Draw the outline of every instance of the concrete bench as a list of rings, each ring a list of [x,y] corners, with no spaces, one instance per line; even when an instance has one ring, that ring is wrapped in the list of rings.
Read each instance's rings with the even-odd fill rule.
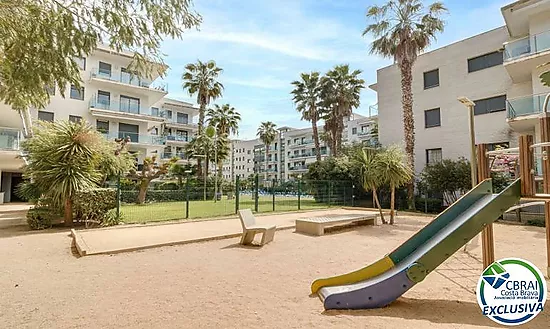
[[[376,225],[377,216],[373,214],[371,215],[345,215],[333,217],[319,217],[300,219],[296,219],[296,232],[302,233],[315,236],[321,236],[325,234],[325,229],[340,226],[346,226],[351,224],[362,225]]]

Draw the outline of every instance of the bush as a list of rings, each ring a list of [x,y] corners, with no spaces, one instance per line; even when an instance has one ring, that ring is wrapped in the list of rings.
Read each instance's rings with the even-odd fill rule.
[[[120,186],[121,190],[137,190],[137,184],[136,182],[126,178],[122,178],[120,181]]]
[[[545,227],[545,219],[543,218],[537,218],[535,219],[531,219],[527,220],[527,225],[541,227]]]
[[[109,210],[108,210],[102,223],[101,222],[101,226],[115,226],[120,224],[123,220],[122,214],[119,214],[119,216],[117,216],[116,209],[111,209]]]
[[[180,190],[148,190],[146,195],[145,202],[159,202],[182,201],[186,201],[186,192],[185,188]],[[125,203],[135,203],[137,199],[138,191],[121,191],[121,201]],[[203,200],[203,191],[202,187],[195,186],[190,188],[189,196],[189,200]],[[206,196],[208,200],[212,200],[214,196],[214,188],[209,186],[207,189],[207,194]]]
[[[432,213],[439,213],[444,209],[442,199],[434,198],[422,198],[417,197],[415,200],[415,204],[416,210],[422,211],[423,212]]]
[[[116,208],[116,189],[108,188],[96,188],[94,189],[90,189],[77,192],[74,197],[74,209],[78,219],[82,221],[90,221],[102,224],[107,218],[109,210]]]
[[[52,214],[50,209],[45,207],[37,207],[29,209],[27,213],[27,223],[32,230],[41,230],[53,227],[52,226],[52,221],[54,216]]]
[[[180,189],[180,188],[177,182],[163,182],[163,183],[155,185],[154,188],[156,190],[176,190]]]

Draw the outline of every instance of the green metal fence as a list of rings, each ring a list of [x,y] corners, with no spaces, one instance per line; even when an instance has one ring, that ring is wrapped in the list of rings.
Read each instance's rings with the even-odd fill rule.
[[[146,190],[145,197],[141,196],[142,202],[140,202],[140,192],[134,187],[122,186],[118,183],[118,207],[121,220],[128,223],[139,223],[183,219],[203,218],[235,215],[239,209],[251,209],[255,212],[275,212],[305,210],[354,205],[353,193],[354,187],[350,181],[317,181],[299,180],[284,182],[273,180],[265,180],[256,174],[253,184],[247,181],[243,182],[237,178],[235,184],[219,184],[217,197],[215,197],[216,184],[211,181],[203,182],[184,182],[180,185],[175,183],[169,184],[157,184]]]

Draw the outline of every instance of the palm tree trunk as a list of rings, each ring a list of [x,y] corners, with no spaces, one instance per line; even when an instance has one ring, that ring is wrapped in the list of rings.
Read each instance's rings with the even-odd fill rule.
[[[381,206],[377,195],[377,191],[376,188],[374,188],[372,189],[373,193],[373,197],[375,202],[375,207],[377,207],[379,211],[381,220],[383,224],[387,224],[386,220],[385,220]]]
[[[395,186],[394,184],[390,184],[391,190],[390,209],[390,225],[393,225],[394,223],[394,217],[395,199]]]
[[[401,72],[402,102],[405,145],[405,149],[407,157],[407,162],[413,173],[413,176],[407,186],[407,201],[409,210],[415,210],[414,195],[414,178],[415,168],[414,164],[415,160],[414,156],[415,140],[413,109],[412,83],[413,79],[412,74],[412,63],[407,59],[403,59],[400,66]]]
[[[312,122],[312,126],[313,136],[316,153],[316,159],[319,163],[321,161],[320,146],[318,131],[317,124],[317,118],[315,117],[313,117],[311,121]]]
[[[29,108],[25,108],[25,109],[18,111],[22,122],[24,133],[25,138],[29,138],[33,136],[32,120]]]
[[[267,163],[269,152],[269,145],[271,144],[266,144],[265,149],[265,164],[264,181],[264,185],[266,181],[267,183]]]
[[[206,103],[203,101],[200,102],[199,111],[199,116],[198,129],[197,136],[201,136],[203,132],[204,124],[205,113]],[[202,167],[202,160],[201,158],[197,158],[197,177],[200,177],[199,178],[203,176]]]
[[[70,197],[67,197],[65,200],[64,211],[64,225],[70,227],[74,226],[73,225],[73,203]]]

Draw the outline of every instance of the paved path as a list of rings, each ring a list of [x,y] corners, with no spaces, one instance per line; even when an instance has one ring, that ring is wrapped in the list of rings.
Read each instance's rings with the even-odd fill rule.
[[[240,236],[242,231],[239,219],[237,217],[228,219],[211,220],[155,225],[142,225],[136,226],[81,230],[73,230],[73,239],[78,250],[81,255],[88,255],[107,254],[132,251],[170,245],[183,244],[208,240],[230,238]],[[301,218],[324,216],[325,217],[347,215],[363,215],[371,212],[356,210],[346,210],[338,208],[329,210],[288,213],[263,216],[257,216],[257,223],[277,224],[277,229],[290,229],[295,227],[295,220]]]

